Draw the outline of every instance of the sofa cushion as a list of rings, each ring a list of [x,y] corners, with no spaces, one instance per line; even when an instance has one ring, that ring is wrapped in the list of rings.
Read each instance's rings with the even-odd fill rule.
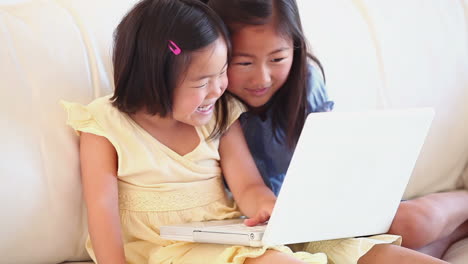
[[[0,5],[0,73],[0,97],[2,101],[0,108],[2,135],[0,139],[0,174],[3,180],[0,189],[0,207],[3,213],[0,228],[0,250],[3,259],[8,259],[9,263],[59,263],[63,261],[89,259],[84,249],[86,234],[86,218],[80,185],[77,136],[65,125],[65,114],[58,103],[61,98],[86,104],[94,98],[112,92],[110,58],[112,33],[118,21],[134,1],[69,1],[57,1],[37,0],[14,5]]]

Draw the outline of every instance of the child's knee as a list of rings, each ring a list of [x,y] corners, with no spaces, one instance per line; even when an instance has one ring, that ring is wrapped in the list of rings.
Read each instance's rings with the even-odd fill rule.
[[[444,216],[438,214],[438,210],[422,199],[401,202],[394,219],[389,231],[390,234],[394,234],[402,236],[403,240],[403,245],[406,247],[416,249],[421,247],[432,241],[432,240],[438,236],[437,230],[439,230],[438,226],[442,224],[444,220]]]
[[[392,264],[396,263],[401,264],[430,263],[434,263],[441,264],[446,262],[421,253],[416,251],[401,247],[390,244],[379,244],[381,245],[376,245],[366,254],[359,259],[358,264],[372,264],[376,263],[380,264],[384,264],[388,263]]]

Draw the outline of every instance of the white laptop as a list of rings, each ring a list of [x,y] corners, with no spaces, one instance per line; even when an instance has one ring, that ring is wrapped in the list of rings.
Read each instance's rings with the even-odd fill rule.
[[[308,116],[271,216],[267,224],[253,227],[244,226],[241,219],[192,223],[169,226],[162,226],[160,230],[162,238],[173,240],[254,246],[276,245],[380,234],[388,231],[416,162],[434,115],[433,109],[428,108],[421,109],[391,110],[360,112],[336,112],[314,113]]]

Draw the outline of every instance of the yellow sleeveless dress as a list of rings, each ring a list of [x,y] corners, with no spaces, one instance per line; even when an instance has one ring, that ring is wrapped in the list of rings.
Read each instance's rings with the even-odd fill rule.
[[[111,105],[110,96],[105,96],[97,99],[86,106],[75,103],[61,102],[68,114],[67,124],[77,131],[91,133],[107,138],[115,148],[118,155],[118,180],[120,217],[126,261],[131,264],[171,264],[244,263],[245,259],[261,256],[269,248],[254,248],[250,247],[170,241],[162,239],[159,234],[159,227],[163,225],[183,223],[194,221],[219,220],[239,217],[241,214],[232,200],[226,195],[219,162],[220,158],[218,151],[219,140],[206,141],[212,129],[213,122],[201,127],[195,127],[200,139],[199,145],[191,152],[182,156],[159,142],[136,123],[126,114],[119,111]],[[313,254],[302,252],[293,253],[289,247],[279,246],[271,248],[292,255],[308,263],[321,264],[327,263],[327,256],[322,253]],[[234,122],[242,112],[241,104],[233,100],[230,104],[231,117],[230,124]],[[96,261],[89,237],[86,246],[91,257]]]

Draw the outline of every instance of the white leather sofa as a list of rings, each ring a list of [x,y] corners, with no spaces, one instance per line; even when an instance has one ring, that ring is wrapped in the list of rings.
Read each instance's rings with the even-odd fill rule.
[[[135,0],[32,0],[0,0],[0,180],[0,263],[59,263],[65,261],[89,261],[83,246],[86,236],[86,216],[81,192],[78,155],[78,138],[65,124],[65,114],[57,102],[63,98],[84,103],[112,91],[111,43],[114,27]],[[298,0],[305,30],[314,51],[324,64],[330,95],[336,101],[336,111],[427,106],[435,107],[436,117],[404,197],[409,198],[434,192],[468,187],[468,0]],[[453,263],[468,263],[468,240],[464,239],[452,247],[444,258]]]

